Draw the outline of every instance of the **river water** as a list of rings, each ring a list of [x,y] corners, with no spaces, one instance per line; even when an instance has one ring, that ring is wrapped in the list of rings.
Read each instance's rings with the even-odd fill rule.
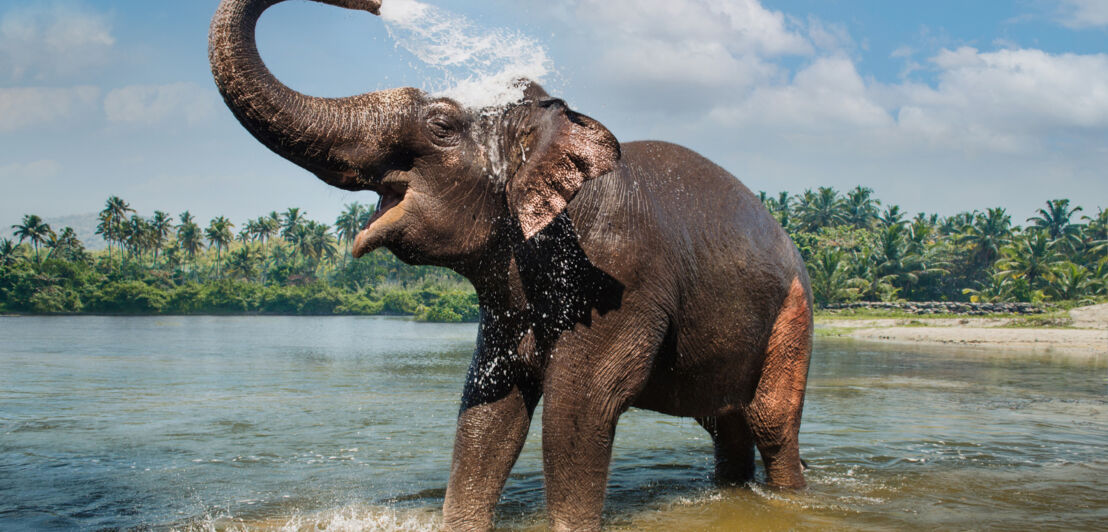
[[[404,530],[433,529],[440,518],[460,389],[476,332],[474,325],[430,324],[376,317],[0,317],[0,529],[94,529],[98,528]],[[802,493],[774,493],[756,486],[720,490],[711,483],[711,439],[692,421],[634,409],[623,416],[617,432],[606,510],[607,527],[618,530],[940,529],[1102,529],[1108,521],[1108,359],[889,346],[817,338],[801,440],[810,488]],[[544,527],[539,416],[504,493],[497,524],[512,530]]]

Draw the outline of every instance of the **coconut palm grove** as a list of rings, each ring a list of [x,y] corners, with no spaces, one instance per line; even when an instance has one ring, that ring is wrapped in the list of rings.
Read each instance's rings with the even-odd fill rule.
[[[222,215],[203,223],[186,211],[174,216],[160,210],[145,218],[123,199],[112,196],[99,214],[96,231],[107,243],[107,249],[89,252],[71,227],[54,228],[32,213],[11,228],[11,238],[0,238],[0,312],[61,314],[74,313],[129,314],[405,314],[427,321],[476,321],[477,298],[465,279],[443,268],[406,265],[382,249],[356,260],[350,254],[351,242],[375,210],[363,204],[350,203],[331,225],[312,219],[297,207],[272,212],[237,225]],[[883,206],[871,189],[859,186],[843,194],[830,187],[759,197],[792,237],[806,261],[817,306],[858,301],[953,301],[1081,304],[1108,299],[1108,210],[1090,212],[1066,199],[1047,200],[1035,215],[1019,224],[1000,206],[945,217],[923,213],[910,216],[895,205]]]

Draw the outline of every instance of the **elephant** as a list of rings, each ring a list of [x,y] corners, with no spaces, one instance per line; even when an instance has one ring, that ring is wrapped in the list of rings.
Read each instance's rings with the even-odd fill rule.
[[[697,419],[713,440],[718,482],[742,484],[755,477],[755,447],[763,460],[766,486],[788,490],[805,487],[798,440],[812,341],[812,297],[805,265],[793,242],[752,192],[727,171],[687,148],[660,141],[620,142],[602,123],[572,110],[536,83],[526,81],[521,100],[503,107],[476,110],[414,88],[388,89],[345,98],[310,97],[285,86],[270,73],[259,56],[253,33],[263,11],[283,0],[222,0],[210,27],[209,57],[216,85],[234,116],[260,143],[331,185],[345,190],[377,192],[381,203],[351,248],[356,257],[384,247],[406,263],[445,266],[470,280],[478,296],[480,313],[475,351],[464,382],[443,513],[448,530],[490,530],[500,493],[524,443],[538,402],[542,399],[542,450],[546,508],[554,530],[599,530],[614,436],[620,414],[633,407]],[[315,0],[327,4],[379,14],[380,0]]]

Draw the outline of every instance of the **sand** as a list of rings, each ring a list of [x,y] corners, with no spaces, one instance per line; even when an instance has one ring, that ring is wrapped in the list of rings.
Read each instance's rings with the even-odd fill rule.
[[[828,317],[817,318],[817,328],[832,328],[836,334],[862,340],[922,344],[967,345],[1021,350],[1059,352],[1073,354],[1108,355],[1108,303],[1076,308],[1070,311],[1068,323],[1063,327],[1019,327],[1020,320],[1001,318],[947,318],[855,319]]]

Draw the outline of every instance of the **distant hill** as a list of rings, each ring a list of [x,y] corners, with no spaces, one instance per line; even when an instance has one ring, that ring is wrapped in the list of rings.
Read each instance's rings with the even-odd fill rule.
[[[91,251],[102,250],[107,248],[107,242],[101,236],[96,234],[96,228],[98,224],[98,215],[95,213],[89,213],[49,218],[44,218],[45,222],[55,231],[60,231],[66,227],[72,227],[75,232],[86,248]]]

